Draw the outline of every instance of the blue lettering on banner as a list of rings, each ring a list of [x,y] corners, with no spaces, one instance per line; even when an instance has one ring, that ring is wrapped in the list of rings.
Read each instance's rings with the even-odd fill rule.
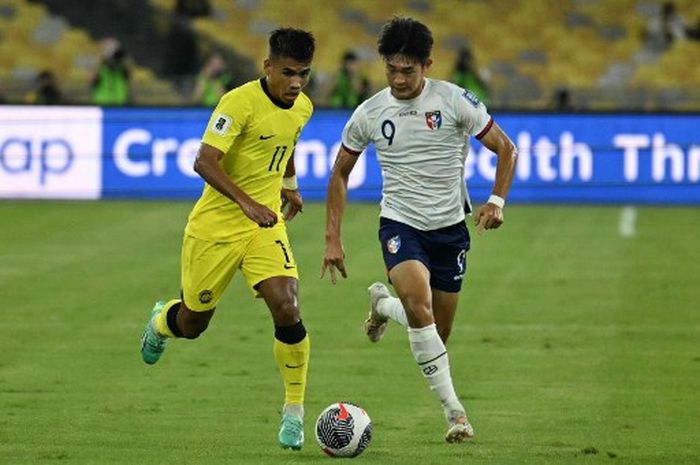
[[[101,194],[101,169],[100,142],[102,122],[100,108],[82,107],[0,106],[0,198],[99,198]]]
[[[24,174],[36,171],[41,186],[46,185],[48,175],[61,175],[70,169],[75,156],[70,145],[65,139],[34,140],[17,138],[8,138],[0,146],[0,167],[8,174]],[[34,164],[38,164],[38,168],[34,168]]]

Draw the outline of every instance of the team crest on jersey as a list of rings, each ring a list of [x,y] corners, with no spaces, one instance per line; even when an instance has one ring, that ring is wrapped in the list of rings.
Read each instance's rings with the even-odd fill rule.
[[[432,130],[436,130],[440,128],[442,123],[442,119],[440,111],[434,111],[425,113],[426,121],[428,128]]]
[[[475,94],[468,90],[465,90],[462,96],[466,99],[476,108],[478,108],[480,104],[480,100],[479,99]]]
[[[401,239],[399,235],[397,235],[388,239],[386,244],[387,250],[388,252],[392,254],[396,254],[400,248],[401,246]]]

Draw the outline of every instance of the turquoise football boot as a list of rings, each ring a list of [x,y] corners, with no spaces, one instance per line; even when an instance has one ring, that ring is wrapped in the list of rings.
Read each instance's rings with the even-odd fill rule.
[[[304,441],[303,420],[301,417],[294,415],[284,414],[281,420],[281,424],[279,434],[279,438],[280,446],[284,449],[301,450]]]
[[[154,364],[159,360],[165,349],[167,338],[159,334],[155,328],[154,318],[159,314],[166,302],[164,301],[157,301],[151,313],[151,317],[146,325],[141,342],[141,354],[144,362],[150,365]]]

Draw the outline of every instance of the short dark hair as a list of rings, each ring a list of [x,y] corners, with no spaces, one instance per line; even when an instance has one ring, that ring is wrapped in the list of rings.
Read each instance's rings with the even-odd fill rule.
[[[378,51],[381,56],[386,59],[394,55],[399,54],[418,60],[421,64],[425,64],[430,56],[433,43],[433,38],[430,30],[427,26],[420,22],[411,18],[401,17],[396,16],[383,25],[378,38]]]
[[[308,63],[312,61],[315,49],[315,39],[311,33],[303,30],[291,28],[280,28],[272,32],[269,39],[269,54],[271,58],[288,57],[303,63]]]

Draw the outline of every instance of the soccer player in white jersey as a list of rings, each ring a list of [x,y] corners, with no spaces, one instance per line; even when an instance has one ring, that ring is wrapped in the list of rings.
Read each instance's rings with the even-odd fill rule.
[[[427,78],[426,73],[432,62],[430,55],[433,42],[431,31],[423,24],[412,19],[394,17],[383,26],[378,41],[378,50],[384,61],[388,86],[357,108],[343,130],[342,142],[328,186],[325,254],[321,269],[321,278],[328,270],[332,282],[336,283],[336,271],[346,278],[345,257],[341,239],[341,222],[346,203],[348,178],[359,156],[370,143],[374,144],[383,175],[379,236],[389,279],[399,297],[393,297],[382,283],[374,283],[369,287],[370,313],[364,327],[372,342],[380,340],[390,318],[407,328],[411,351],[430,388],[441,402],[448,425],[447,442],[462,442],[474,434],[463,405],[458,399],[452,382],[445,344],[451,331],[466,266],[466,253],[471,245],[464,215],[472,211],[464,180],[464,171],[470,136],[474,136],[486,147],[497,154],[497,169],[492,194],[473,216],[477,231],[499,228],[503,221],[503,208],[513,177],[517,152],[510,139],[493,120],[482,103],[470,91],[447,82]]]

